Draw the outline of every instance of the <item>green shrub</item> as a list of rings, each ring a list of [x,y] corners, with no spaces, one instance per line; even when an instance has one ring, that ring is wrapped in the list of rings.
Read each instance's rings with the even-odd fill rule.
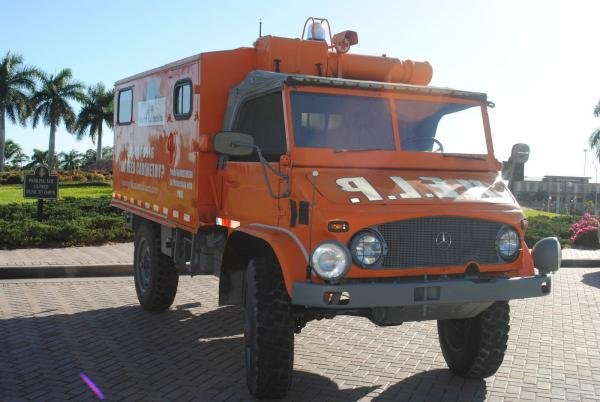
[[[59,183],[60,188],[86,187],[112,187],[112,182],[110,181],[87,181],[83,182],[67,182]]]
[[[23,182],[23,173],[16,171],[12,171],[14,172],[4,172],[0,173],[0,185],[3,184],[22,184]]]
[[[87,181],[87,178],[85,174],[81,172],[73,171],[71,176],[71,180],[74,181],[78,181],[80,182]]]
[[[571,245],[571,225],[576,222],[581,218],[577,216],[561,215],[554,217],[539,215],[537,216],[531,216],[528,218],[529,226],[525,238],[526,243],[529,247],[533,247],[536,242],[545,237],[556,236],[563,247],[566,245]]]
[[[85,172],[86,179],[89,181],[100,181],[105,180],[105,176],[99,173],[93,172]]]
[[[89,181],[97,183],[112,180],[112,176],[110,172],[104,171],[79,171],[59,170],[57,173],[59,178],[59,182],[78,182]],[[26,169],[21,171],[10,171],[0,172],[0,185],[5,184],[22,184],[24,175],[33,173],[33,169]]]
[[[61,200],[45,201],[43,218],[41,222],[36,221],[37,204],[33,203],[28,203],[0,205],[0,248],[58,247],[94,245],[110,242],[132,241],[132,232],[125,228],[121,211],[110,206],[110,197],[101,198],[68,198]]]

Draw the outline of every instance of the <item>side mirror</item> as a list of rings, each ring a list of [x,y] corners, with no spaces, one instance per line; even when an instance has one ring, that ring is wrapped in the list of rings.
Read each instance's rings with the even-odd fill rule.
[[[519,143],[513,145],[510,158],[510,162],[517,164],[522,163],[520,164],[527,162],[529,158],[530,149],[527,144]]]
[[[518,143],[513,145],[510,156],[508,161],[504,163],[503,168],[502,174],[502,178],[509,181],[508,185],[511,190],[518,165],[522,165],[529,160],[529,153],[530,147],[526,144]]]
[[[254,151],[254,141],[252,136],[250,135],[238,132],[218,132],[213,139],[213,148],[216,153],[231,156],[244,156],[251,155]]]

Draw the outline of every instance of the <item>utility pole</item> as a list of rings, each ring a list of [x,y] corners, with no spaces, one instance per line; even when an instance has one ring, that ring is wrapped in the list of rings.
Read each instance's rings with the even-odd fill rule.
[[[598,167],[596,162],[594,162],[593,167],[594,165],[595,173],[595,181],[594,185],[595,191],[594,213],[595,216],[599,215],[598,214],[598,188],[599,184],[598,183]]]

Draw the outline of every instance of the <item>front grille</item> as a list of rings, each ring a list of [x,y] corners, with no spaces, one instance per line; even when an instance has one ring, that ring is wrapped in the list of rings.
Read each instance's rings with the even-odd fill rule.
[[[496,222],[467,218],[442,216],[399,221],[382,224],[377,227],[388,245],[388,251],[382,262],[381,268],[398,268],[463,265],[469,261],[476,261],[482,264],[496,264],[504,262],[497,253],[495,247],[496,236],[503,224]],[[444,244],[449,242],[448,236],[451,240],[450,245]]]

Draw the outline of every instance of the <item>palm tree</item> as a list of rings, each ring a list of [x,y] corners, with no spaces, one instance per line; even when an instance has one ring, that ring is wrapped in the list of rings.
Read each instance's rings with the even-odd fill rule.
[[[66,153],[64,152],[59,153],[60,166],[62,169],[69,170],[76,170],[80,168],[82,160],[82,154],[81,154],[75,150],[72,150]]]
[[[81,140],[84,136],[88,135],[97,146],[96,155],[96,161],[102,160],[102,136],[103,122],[112,129],[113,125],[113,106],[114,90],[107,91],[102,83],[99,83],[94,86],[88,88],[87,94],[81,110],[78,115],[75,130],[77,139]]]
[[[599,160],[600,160],[600,128],[593,131],[589,138],[589,143],[590,147],[596,151],[596,155]],[[598,102],[594,108],[594,109],[593,113],[595,117],[600,117],[600,101],[598,101]]]
[[[24,167],[28,168],[32,168],[35,167],[39,165],[47,165],[48,159],[48,151],[44,151],[37,149],[33,149],[33,153],[31,157],[30,162]]]
[[[103,159],[113,159],[114,151],[114,147],[106,146],[102,148],[102,155]]]
[[[10,140],[6,140],[5,143],[4,153],[5,161],[5,167],[10,161],[10,166],[14,169],[18,169],[22,168],[22,164],[29,158],[24,154],[22,147],[14,141]]]
[[[82,154],[82,168],[87,169],[91,164],[95,163],[96,159],[96,151],[92,149],[88,149],[85,153]]]
[[[17,153],[22,153],[22,149],[20,145],[10,139],[5,141],[4,152],[4,158],[5,162],[7,162],[14,157]]]
[[[69,102],[73,100],[81,102],[85,102],[85,96],[83,92],[84,85],[79,82],[72,79],[72,71],[67,68],[62,70],[57,75],[40,74],[40,88],[34,95],[32,99],[33,106],[32,125],[35,128],[41,119],[45,125],[50,126],[48,155],[49,168],[51,171],[54,167],[55,157],[55,142],[56,130],[62,121],[69,132],[73,132],[76,120],[76,116]]]
[[[23,163],[28,162],[29,158],[25,153],[19,150],[12,156],[11,161],[11,165],[12,169],[17,169],[21,170],[23,167]]]
[[[18,122],[24,125],[28,114],[31,94],[35,89],[35,80],[39,73],[37,69],[29,67],[23,66],[23,59],[20,55],[12,54],[8,51],[4,58],[0,60],[0,171],[4,170],[5,154],[4,150],[5,144],[5,116],[14,124]]]

